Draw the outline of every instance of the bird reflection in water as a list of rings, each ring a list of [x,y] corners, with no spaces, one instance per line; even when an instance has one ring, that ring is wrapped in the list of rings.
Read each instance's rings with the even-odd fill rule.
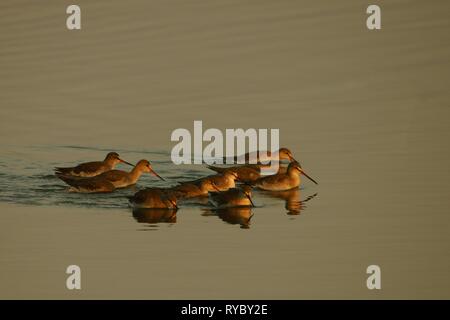
[[[167,209],[145,208],[137,208],[133,209],[132,213],[135,220],[140,223],[147,223],[151,224],[162,223],[177,223],[177,209]]]
[[[227,223],[234,225],[239,225],[243,229],[249,229],[250,227],[251,220],[253,216],[251,207],[228,207],[230,208],[210,209],[203,209],[204,213],[201,215],[206,216],[218,216],[222,220]]]
[[[309,196],[303,200],[301,200],[301,190],[298,188],[284,191],[262,191],[261,193],[265,196],[278,199],[281,199],[285,201],[285,206],[288,215],[299,215],[306,207],[305,203],[316,197],[318,193],[312,194],[314,195]]]

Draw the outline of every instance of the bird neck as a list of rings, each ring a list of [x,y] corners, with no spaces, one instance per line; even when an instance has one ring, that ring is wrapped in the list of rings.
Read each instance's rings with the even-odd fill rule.
[[[112,169],[116,166],[115,165],[114,159],[106,159],[102,162],[109,168]]]
[[[300,172],[296,169],[292,168],[293,169],[288,169],[287,174],[291,177],[298,177],[300,176]]]
[[[210,191],[207,185],[207,184],[202,183],[200,186],[200,188],[199,188],[202,193],[206,193]]]
[[[136,167],[134,167],[130,173],[130,179],[135,183],[139,179],[143,172],[140,168]]]
[[[235,177],[229,177],[228,182],[229,189],[230,188],[234,188],[236,186]]]
[[[235,177],[232,175],[225,175],[225,179],[226,177],[227,184],[232,185],[234,185],[235,181]]]

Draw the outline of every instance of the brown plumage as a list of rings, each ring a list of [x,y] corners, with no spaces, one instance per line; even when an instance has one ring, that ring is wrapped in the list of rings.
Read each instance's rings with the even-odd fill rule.
[[[134,168],[129,172],[118,170],[111,170],[94,177],[83,178],[57,174],[58,177],[72,187],[70,191],[91,193],[92,192],[109,192],[113,191],[117,188],[123,188],[135,184],[143,173],[147,172],[153,174],[164,181],[152,168],[149,161],[145,160],[140,160]]]
[[[227,171],[222,174],[211,175],[203,178],[200,180],[207,180],[211,181],[216,188],[220,191],[225,191],[231,188],[235,188],[235,182],[238,177],[236,173],[231,171]]]
[[[134,208],[147,208],[170,209],[177,209],[177,199],[174,192],[169,189],[159,188],[148,188],[139,191],[129,198],[129,201]]]
[[[102,193],[113,192],[116,188],[114,184],[104,179],[100,179],[96,177],[85,178],[83,179],[79,179],[77,183],[75,182],[76,180],[61,176],[57,176],[71,186],[67,189],[71,192],[94,193]]]
[[[251,186],[243,186],[239,188],[232,188],[226,191],[222,192],[209,192],[210,202],[217,208],[237,207],[248,206],[254,206],[251,196],[252,196],[251,191]]]
[[[55,167],[55,174],[64,175],[69,175],[79,177],[91,177],[96,176],[104,172],[114,169],[115,166],[120,163],[124,163],[133,166],[132,164],[123,160],[119,157],[118,153],[114,152],[109,152],[103,161],[96,161],[84,163],[78,165],[74,167]]]
[[[199,180],[201,181],[184,182],[174,187],[170,188],[170,191],[172,191],[178,199],[185,199],[197,197],[207,196],[209,191],[218,191],[218,189],[211,180]]]
[[[286,173],[279,173],[272,175],[263,177],[259,179],[255,182],[255,186],[263,190],[276,191],[280,191],[287,190],[299,187],[300,183],[301,183],[300,174],[304,175],[316,184],[318,183],[305,173],[305,172],[297,162],[291,162],[289,165]]]
[[[249,153],[239,156],[235,156],[232,158],[223,157],[223,161],[226,163],[234,163],[238,162],[245,163],[258,163],[273,160],[271,161],[276,161],[289,160],[290,162],[295,161],[291,151],[287,148],[280,148],[278,151],[274,152],[269,151],[261,152],[262,154],[258,151]]]
[[[250,183],[254,182],[260,178],[261,178],[261,168],[270,168],[270,165],[254,164],[246,164],[244,165],[235,166],[229,167],[220,167],[209,165],[208,168],[219,173],[223,174],[226,172],[233,172],[237,174],[237,181],[246,183]],[[287,170],[287,166],[278,166],[278,173],[285,173]]]
[[[189,198],[196,197],[207,196],[209,191],[225,191],[231,188],[235,188],[235,181],[237,177],[237,174],[233,172],[227,172],[223,174],[212,175],[195,180],[191,181],[183,182],[176,186],[170,189],[176,194],[177,198]]]

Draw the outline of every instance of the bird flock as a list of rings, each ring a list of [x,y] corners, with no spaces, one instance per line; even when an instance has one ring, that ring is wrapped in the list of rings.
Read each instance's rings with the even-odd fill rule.
[[[301,175],[305,176],[317,185],[317,182],[307,174],[293,156],[290,150],[286,148],[282,148],[275,152],[266,154],[272,161],[289,162],[288,166],[280,166],[277,173],[270,175],[262,175],[262,168],[267,165],[261,164],[257,158],[257,164],[249,164],[250,154],[245,155],[245,164],[222,167],[208,165],[207,167],[216,173],[214,174],[191,181],[177,183],[175,186],[165,188],[155,187],[148,187],[137,192],[129,198],[130,205],[134,208],[159,209],[167,209],[176,210],[181,201],[198,197],[207,198],[209,203],[216,208],[254,207],[255,205],[252,199],[252,190],[257,189],[277,192],[298,189],[301,183]],[[166,180],[155,172],[149,161],[144,159],[134,165],[120,158],[119,154],[115,152],[109,152],[103,161],[86,162],[73,167],[55,167],[55,173],[57,177],[69,185],[69,191],[83,193],[99,193],[112,192],[117,189],[135,185],[143,173],[149,173],[162,180]],[[119,162],[129,165],[133,168],[128,171],[114,169]]]

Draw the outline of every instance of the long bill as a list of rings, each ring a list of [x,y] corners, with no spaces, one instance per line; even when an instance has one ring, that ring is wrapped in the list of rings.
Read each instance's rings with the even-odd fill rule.
[[[301,166],[300,164],[292,155],[288,155],[289,159],[289,162],[297,162],[301,168]]]
[[[152,175],[153,174],[160,179],[164,181],[167,181],[163,178],[152,169],[151,170]]]
[[[252,200],[251,196],[247,194],[245,194],[246,196],[249,200],[253,208],[254,206],[255,208],[255,205],[253,201]]]
[[[167,200],[172,204],[172,205],[175,210],[178,210],[179,208],[176,203],[176,202],[170,199]]]
[[[318,182],[317,182],[307,174],[306,173],[305,171],[301,170],[301,173],[309,179],[314,183],[317,185],[318,185]]]
[[[119,159],[121,163],[125,163],[126,164],[134,167],[135,165],[132,164],[124,160],[119,158]]]

